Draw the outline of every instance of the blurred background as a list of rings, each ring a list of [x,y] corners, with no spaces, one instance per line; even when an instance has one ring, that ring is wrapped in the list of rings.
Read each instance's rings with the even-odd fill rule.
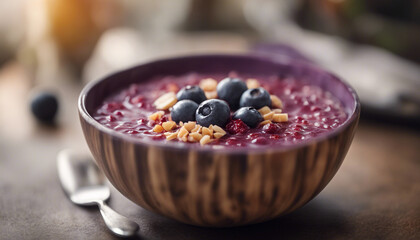
[[[255,0],[216,0],[212,1],[202,0],[19,0],[11,1],[0,0],[0,68],[13,64],[23,70],[30,87],[60,88],[59,82],[74,81],[82,84],[112,72],[154,59],[176,55],[214,52],[243,53],[250,52],[271,55],[285,55],[319,64],[342,76],[355,87],[363,102],[363,116],[382,121],[407,124],[415,127],[420,120],[420,1],[416,0]]]

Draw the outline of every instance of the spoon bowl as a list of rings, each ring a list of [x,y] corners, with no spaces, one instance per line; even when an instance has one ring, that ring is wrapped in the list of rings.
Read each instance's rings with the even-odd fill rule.
[[[105,201],[109,200],[110,194],[110,190],[106,183],[106,179],[104,175],[95,164],[88,156],[67,150],[64,150],[59,153],[57,161],[58,174],[64,191],[73,203],[83,206],[89,206],[98,205],[104,220],[109,229],[116,235],[125,237],[134,235],[137,231],[139,227],[136,223],[119,214],[106,205]]]
[[[106,179],[102,172],[96,166],[93,161],[89,161],[86,156],[73,152],[67,150],[60,153],[57,164],[59,176],[64,190],[71,200],[73,202],[78,205],[89,206],[98,204],[92,199],[104,201],[109,200],[110,194],[109,187],[106,186]]]

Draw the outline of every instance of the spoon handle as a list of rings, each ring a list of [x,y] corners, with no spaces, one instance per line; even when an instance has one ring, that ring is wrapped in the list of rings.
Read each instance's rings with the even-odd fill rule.
[[[103,201],[97,201],[101,214],[108,228],[115,234],[119,236],[126,237],[134,235],[138,230],[139,228],[138,224],[121,215],[112,209]]]

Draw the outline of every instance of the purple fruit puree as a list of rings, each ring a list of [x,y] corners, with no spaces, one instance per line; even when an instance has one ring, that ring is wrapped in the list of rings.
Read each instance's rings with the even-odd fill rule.
[[[221,138],[208,144],[213,145],[239,147],[257,147],[263,145],[294,144],[324,134],[336,128],[345,122],[347,115],[340,101],[329,92],[323,90],[319,87],[305,84],[297,79],[277,77],[249,76],[232,73],[228,76],[238,76],[243,79],[252,78],[258,79],[262,86],[272,94],[277,96],[283,101],[283,112],[289,115],[289,122],[279,123],[273,123],[233,134],[228,133]],[[141,138],[147,138],[158,141],[167,141],[163,133],[152,132],[153,127],[160,122],[149,121],[148,116],[157,111],[152,104],[160,96],[169,91],[188,85],[198,85],[201,79],[212,77],[218,81],[226,77],[221,75],[208,76],[191,73],[180,76],[170,76],[152,79],[140,84],[132,84],[128,88],[119,91],[114,95],[107,98],[94,114],[96,120],[107,127],[119,132]],[[163,121],[168,120],[170,115],[169,111],[166,111]],[[186,142],[183,144],[200,144]],[[175,139],[171,141],[179,141]]]

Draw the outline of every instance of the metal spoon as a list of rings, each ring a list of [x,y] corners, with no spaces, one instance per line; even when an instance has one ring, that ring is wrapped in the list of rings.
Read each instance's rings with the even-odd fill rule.
[[[126,237],[134,235],[138,231],[139,227],[138,224],[119,214],[106,205],[105,201],[109,199],[110,195],[110,190],[106,183],[106,178],[91,159],[88,156],[79,154],[68,150],[63,150],[58,154],[57,163],[59,177],[64,190],[73,203],[84,206],[98,205],[102,216],[108,228],[115,234],[122,237]]]

